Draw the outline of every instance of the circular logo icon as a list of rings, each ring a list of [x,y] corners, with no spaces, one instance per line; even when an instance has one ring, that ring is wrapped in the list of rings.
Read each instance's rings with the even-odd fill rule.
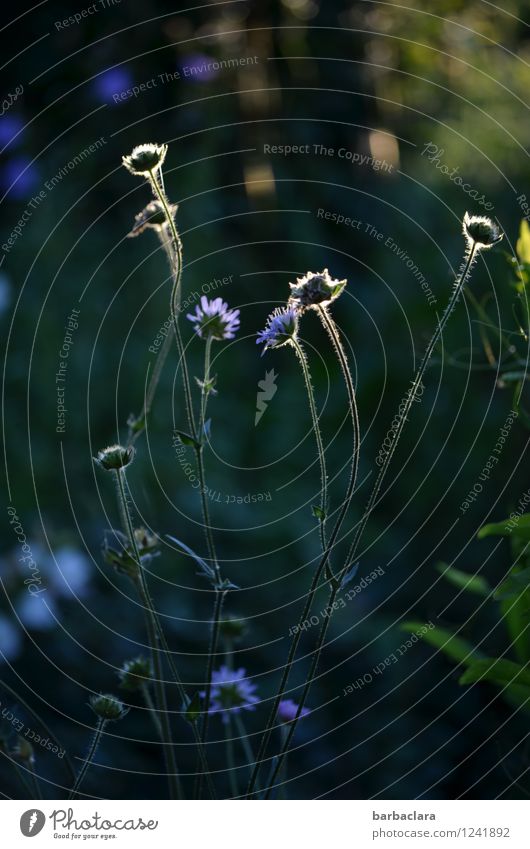
[[[46,817],[44,813],[37,809],[30,809],[23,813],[20,819],[20,829],[23,835],[27,837],[32,837],[40,833],[46,822]]]

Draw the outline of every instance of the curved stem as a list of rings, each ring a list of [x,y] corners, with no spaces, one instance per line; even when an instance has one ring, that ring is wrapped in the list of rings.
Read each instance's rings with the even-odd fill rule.
[[[324,307],[317,307],[319,315],[331,339],[340,363],[346,385],[353,428],[352,466],[346,494],[325,550],[314,574],[298,624],[293,635],[286,662],[284,666],[278,691],[274,699],[269,718],[259,745],[255,764],[246,791],[247,798],[254,793],[259,771],[274,728],[279,704],[284,695],[301,636],[303,624],[310,612],[322,576],[325,572],[341,526],[353,496],[358,472],[360,447],[360,428],[354,387],[347,361],[335,324]],[[336,580],[330,575],[331,581]]]
[[[97,722],[96,729],[91,742],[87,756],[79,772],[74,785],[70,793],[68,798],[72,799],[76,797],[79,791],[81,784],[84,779],[88,769],[92,762],[98,747],[104,729],[107,721],[100,717]]]
[[[296,338],[292,338],[291,343],[294,348],[301,366],[304,378],[312,421],[313,429],[317,445],[317,450],[319,459],[321,479],[321,489],[319,527],[321,546],[323,553],[326,548],[326,538],[325,525],[328,499],[327,494],[327,475],[325,453],[319,423],[319,419],[316,407],[313,387],[306,354],[300,343]]]
[[[155,195],[163,207],[169,229],[172,237],[174,257],[173,270],[173,284],[170,299],[171,313],[179,357],[179,364],[182,368],[185,402],[190,433],[196,439],[197,437],[188,368],[178,319],[180,314],[182,265],[182,244],[176,228],[175,222],[166,197],[155,175],[151,174],[150,182]]]
[[[342,576],[355,557],[364,531],[370,515],[374,508],[385,476],[404,428],[407,418],[421,386],[423,376],[427,368],[428,362],[459,299],[466,281],[469,275],[476,249],[476,244],[472,245],[467,256],[463,272],[457,279],[451,296],[434,333],[426,349],[419,367],[414,378],[401,414],[399,414],[399,423],[390,447],[380,468],[363,515],[357,527],[342,574]]]
[[[157,710],[150,693],[149,688],[146,682],[144,682],[141,687],[142,694],[158,736],[162,739],[162,730]]]
[[[358,527],[347,559],[337,581],[332,583],[328,606],[332,613],[335,600],[340,590],[342,579],[355,555],[364,529],[370,514],[375,504],[382,482],[391,460],[416,394],[419,388],[429,360],[442,335],[443,330],[461,295],[464,286],[469,276],[476,250],[475,242],[470,248],[464,259],[464,268],[462,273],[457,279],[451,296],[426,350],[414,379],[391,447],[374,485],[366,510]],[[298,706],[297,713],[289,728],[288,734],[280,752],[265,793],[265,798],[269,798],[272,788],[289,748],[317,670],[318,664],[331,618],[331,614],[325,617],[319,634],[311,665]]]
[[[124,497],[124,512],[126,519],[127,534],[132,547],[132,551],[138,567],[138,578],[134,583],[141,597],[142,602],[148,614],[148,618],[155,631],[155,636],[158,640],[164,652],[180,698],[183,704],[186,702],[187,695],[164,634],[156,611],[148,590],[144,572],[135,538],[130,515],[127,504],[124,481],[121,481],[122,486],[120,490]],[[206,776],[211,797],[215,799],[215,789],[212,781],[204,748],[195,722],[191,724],[194,738],[197,745],[202,768]],[[179,776],[175,766],[175,777]],[[165,715],[162,711],[162,720]]]
[[[149,381],[145,395],[144,403],[140,415],[134,419],[133,423],[129,423],[129,431],[127,443],[128,447],[134,444],[142,432],[145,428],[146,421],[152,406],[160,378],[162,372],[170,350],[173,343],[173,334],[168,332],[160,349],[152,372]]]
[[[116,471],[118,484],[119,499],[122,515],[125,521],[125,530],[138,567],[138,579],[135,583],[145,611],[146,625],[152,658],[157,705],[160,717],[161,734],[171,799],[182,798],[182,790],[176,763],[162,672],[162,667],[159,642],[152,603],[149,594],[128,506],[124,468]]]

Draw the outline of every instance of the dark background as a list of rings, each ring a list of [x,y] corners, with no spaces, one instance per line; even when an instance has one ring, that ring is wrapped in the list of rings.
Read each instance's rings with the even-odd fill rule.
[[[141,408],[150,345],[169,314],[169,274],[154,234],[126,240],[135,214],[149,199],[148,187],[121,167],[121,156],[142,141],[168,142],[165,179],[184,245],[184,295],[231,274],[234,281],[216,293],[241,310],[241,329],[235,342],[215,345],[218,394],[211,402],[212,449],[207,456],[209,486],[224,497],[271,493],[270,502],[210,504],[224,572],[242,589],[229,596],[227,611],[248,621],[235,661],[254,677],[263,698],[272,696],[319,549],[310,506],[318,500],[318,470],[301,376],[294,355],[287,348],[260,358],[254,338],[272,308],[287,299],[288,281],[312,268],[348,278],[347,292],[333,308],[354,366],[363,436],[360,487],[347,528],[353,527],[368,497],[376,454],[447,298],[463,253],[462,214],[485,211],[421,154],[429,141],[443,149],[442,160],[491,203],[506,236],[503,246],[477,263],[471,288],[488,310],[494,356],[499,356],[498,326],[515,347],[501,356],[525,356],[525,340],[518,335],[510,264],[522,213],[516,199],[529,185],[527,109],[529,41],[524,2],[504,3],[502,12],[482,2],[409,3],[410,9],[372,2],[226,2],[181,12],[173,3],[122,2],[66,27],[55,26],[85,5],[48,2],[9,25],[14,9],[4,11],[2,97],[23,83],[24,93],[0,119],[2,244],[42,188],[47,194],[4,259],[0,272],[4,369],[3,422],[9,487],[4,500],[16,508],[41,571],[46,603],[28,601],[18,547],[7,520],[1,537],[0,672],[19,698],[2,689],[0,697],[30,728],[36,726],[22,699],[53,728],[72,758],[83,756],[94,719],[86,703],[91,692],[117,691],[116,669],[145,643],[142,615],[127,582],[102,563],[102,532],[118,523],[112,481],[90,459],[100,447],[125,438],[127,415]],[[526,486],[526,429],[518,422],[482,495],[464,516],[459,507],[481,472],[512,406],[512,395],[487,359],[476,314],[468,300],[460,304],[428,371],[423,402],[415,407],[360,554],[359,579],[381,565],[386,573],[336,614],[309,703],[314,712],[300,727],[288,767],[290,798],[485,798],[526,796],[527,784],[512,781],[526,769],[525,722],[486,684],[462,689],[454,663],[420,643],[369,686],[343,697],[343,689],[393,653],[405,638],[398,625],[410,618],[487,636],[491,654],[504,652],[507,640],[494,605],[458,593],[434,569],[440,559],[498,582],[509,566],[508,546],[475,540],[480,525],[508,514]],[[211,597],[192,564],[166,545],[170,532],[204,555],[198,496],[179,467],[173,445],[173,428],[186,426],[175,356],[163,373],[148,432],[141,439],[129,479],[137,513],[163,540],[149,583],[186,683],[202,682]],[[110,731],[84,790],[99,797],[138,798],[165,795],[162,761],[145,712],[138,707]],[[303,321],[328,455],[333,510],[344,496],[351,442],[340,372],[315,316]],[[66,320],[73,307],[81,310],[68,365],[66,434],[56,434],[56,375]],[[391,173],[334,156],[264,154],[263,144],[317,144],[387,160]],[[56,757],[36,748],[36,769],[50,798],[61,795],[66,773]],[[404,261],[365,231],[370,224],[395,241],[424,274],[438,302],[431,307]],[[277,392],[258,426],[254,426],[257,385],[271,367],[277,372]],[[184,66],[257,55],[257,63],[184,77]],[[106,141],[48,192],[44,185],[100,136]],[[0,789],[9,798],[24,794],[6,757],[0,763]],[[192,375],[200,375],[202,348],[184,321]],[[363,221],[359,230],[316,218],[319,207]],[[305,636],[292,685],[302,682],[316,629]],[[155,78],[158,85],[118,104],[113,95]],[[265,707],[245,717],[254,734],[268,715]],[[224,769],[222,744],[211,752],[217,769]],[[190,748],[183,746],[184,768],[194,768]],[[212,738],[222,740],[221,722],[212,720]],[[158,74],[178,72],[181,78],[162,83]]]

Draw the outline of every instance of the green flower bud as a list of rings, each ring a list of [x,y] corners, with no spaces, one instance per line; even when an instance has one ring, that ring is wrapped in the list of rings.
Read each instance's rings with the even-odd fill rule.
[[[132,446],[126,447],[117,444],[98,451],[97,457],[93,460],[102,468],[109,471],[118,470],[125,467],[131,463],[134,458],[135,450]]]
[[[489,218],[485,216],[471,216],[466,212],[463,219],[463,233],[470,248],[475,245],[476,249],[488,249],[502,240],[503,236],[497,224]]]
[[[135,222],[132,229],[128,235],[130,237],[135,237],[144,232],[147,228],[151,228],[158,232],[162,231],[162,228],[167,226],[167,220],[165,211],[163,205],[159,200],[153,200],[139,213],[135,217]],[[178,207],[177,205],[168,204],[173,219],[177,211]]]
[[[160,145],[150,143],[140,145],[135,147],[130,155],[122,157],[122,162],[129,172],[134,175],[148,177],[154,172],[160,168],[164,162],[168,147],[166,144]]]
[[[150,660],[140,655],[139,657],[125,661],[118,673],[121,688],[131,691],[138,690],[153,677],[153,673]]]
[[[91,695],[90,702],[90,706],[96,715],[101,719],[105,721],[115,721],[124,717],[128,710],[118,698],[110,694]]]
[[[304,277],[298,278],[296,283],[290,283],[291,293],[289,303],[301,309],[305,309],[321,305],[326,306],[340,296],[346,286],[347,280],[341,280],[333,279],[329,274],[328,269],[324,269],[321,273],[315,273],[308,271]]]

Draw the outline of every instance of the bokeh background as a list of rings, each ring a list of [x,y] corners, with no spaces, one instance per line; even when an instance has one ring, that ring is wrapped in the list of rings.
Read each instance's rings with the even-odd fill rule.
[[[121,167],[121,156],[142,141],[168,142],[165,179],[184,245],[184,293],[208,291],[242,310],[238,339],[214,347],[218,394],[211,402],[211,445],[207,458],[212,517],[224,571],[241,589],[230,594],[226,612],[247,622],[233,660],[253,677],[263,699],[271,698],[319,551],[311,506],[318,498],[319,477],[304,390],[296,359],[288,348],[260,357],[254,338],[272,308],[287,299],[288,281],[312,268],[348,278],[347,292],[333,308],[354,368],[363,436],[360,485],[345,532],[359,519],[373,478],[377,452],[448,296],[462,257],[461,217],[466,210],[494,215],[505,232],[504,243],[476,265],[471,291],[484,308],[480,316],[469,297],[460,303],[428,370],[422,403],[415,406],[361,552],[358,579],[381,566],[385,573],[336,613],[309,702],[313,713],[301,723],[288,766],[286,792],[290,798],[520,798],[528,795],[527,720],[488,683],[462,688],[456,664],[421,641],[369,685],[343,696],[345,688],[390,656],[406,639],[399,626],[406,620],[434,623],[486,642],[492,656],[510,647],[496,604],[465,593],[441,578],[436,566],[442,560],[497,584],[510,566],[509,545],[475,537],[484,522],[507,516],[527,487],[527,431],[520,415],[478,500],[464,513],[459,507],[477,481],[513,405],[513,384],[498,378],[504,363],[519,369],[526,359],[525,317],[511,264],[530,176],[528,106],[530,44],[527,3],[507,0],[502,9],[481,1],[441,0],[433,5],[305,0],[207,3],[183,12],[172,2],[121,0],[64,25],[84,4],[44,3],[12,22],[13,10],[4,9],[2,98],[24,89],[0,116],[2,217],[0,303],[4,358],[3,374],[4,502],[17,510],[46,590],[34,599],[26,590],[19,546],[4,512],[0,574],[0,701],[30,729],[48,724],[73,760],[84,755],[94,719],[87,704],[91,692],[118,691],[117,667],[145,645],[143,618],[128,583],[102,562],[103,532],[118,524],[113,484],[91,461],[97,449],[125,437],[127,416],[141,408],[147,370],[157,358],[148,350],[169,315],[169,272],[154,234],[127,240],[134,216],[149,199],[148,187]],[[211,595],[190,561],[167,544],[171,533],[204,555],[199,501],[175,454],[174,428],[186,426],[175,355],[163,372],[147,435],[142,435],[130,477],[136,515],[162,539],[149,584],[189,690],[203,682]],[[158,798],[167,793],[160,751],[140,702],[106,738],[83,790],[102,798]],[[332,509],[340,505],[346,485],[351,439],[341,374],[315,317],[307,315],[303,325],[327,449]],[[74,308],[80,311],[67,363],[65,433],[57,433],[56,379],[67,319]],[[65,761],[35,746],[36,769],[48,798],[64,796]],[[7,755],[14,730],[4,715],[0,789],[5,796],[23,798],[25,792]],[[258,383],[274,368],[277,390],[256,427]],[[306,633],[291,685],[303,682],[317,628]],[[201,375],[202,347],[184,321],[192,375]],[[254,746],[268,711],[264,705],[245,717]],[[225,758],[221,742],[210,745],[222,793]],[[308,145],[309,153],[267,153],[267,145]],[[319,208],[361,223],[351,227],[318,217]],[[436,300],[428,300],[406,258],[423,274]],[[194,769],[190,746],[182,745],[183,768]],[[104,141],[72,168],[68,164],[99,139]],[[6,241],[23,215],[25,224],[11,246]],[[214,718],[211,739],[222,741],[222,724]],[[448,175],[461,174],[473,198]],[[175,716],[181,743],[191,739]],[[122,94],[144,84],[137,97]]]

